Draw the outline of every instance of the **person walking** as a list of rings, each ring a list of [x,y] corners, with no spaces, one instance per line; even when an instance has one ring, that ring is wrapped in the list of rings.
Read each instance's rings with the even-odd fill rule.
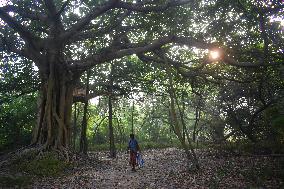
[[[136,172],[134,171],[136,171],[135,167],[137,164],[136,160],[137,152],[140,151],[140,148],[138,143],[134,136],[134,134],[130,134],[130,139],[128,144],[128,148],[126,149],[130,150],[130,162],[129,160],[131,167],[132,165],[132,171]]]

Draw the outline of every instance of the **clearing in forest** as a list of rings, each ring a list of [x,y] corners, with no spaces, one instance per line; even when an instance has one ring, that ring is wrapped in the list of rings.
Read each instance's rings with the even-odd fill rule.
[[[181,188],[273,188],[279,188],[283,187],[283,180],[281,180],[281,162],[284,162],[282,157],[260,156],[251,155],[241,156],[233,156],[232,154],[218,153],[216,151],[202,150],[197,150],[197,154],[200,158],[201,170],[195,173],[191,173],[187,172],[185,158],[183,151],[175,148],[166,148],[168,149],[148,150],[143,152],[143,156],[145,160],[145,167],[136,171],[138,172],[132,172],[128,162],[128,155],[124,153],[118,153],[117,159],[111,159],[107,157],[108,153],[104,152],[90,153],[90,160],[99,158],[99,161],[87,161],[90,163],[83,163],[79,166],[67,171],[65,175],[58,178],[45,178],[37,180],[29,187],[34,188],[97,188],[101,189],[112,188],[124,189],[131,188],[139,189],[146,188],[170,189]]]

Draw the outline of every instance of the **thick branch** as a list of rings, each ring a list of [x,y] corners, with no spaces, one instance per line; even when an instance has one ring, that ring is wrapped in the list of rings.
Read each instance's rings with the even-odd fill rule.
[[[71,65],[71,69],[80,70],[85,70],[96,65],[109,61],[129,55],[147,52],[154,50],[157,48],[159,48],[164,45],[171,42],[173,37],[169,36],[168,37],[164,37],[156,40],[149,44],[140,45],[136,45],[137,47],[125,49],[111,50],[112,48],[110,47],[108,48],[110,52],[101,53],[96,55],[93,55],[89,57],[82,61],[78,61],[78,62]]]
[[[48,15],[51,17],[56,15],[57,13],[56,7],[53,0],[44,0],[45,5],[48,11]]]
[[[192,2],[192,0],[172,0],[170,1],[169,1],[163,5],[155,6],[141,6],[141,4],[138,4],[123,2],[120,1],[120,2],[116,4],[116,8],[121,8],[133,11],[146,13],[153,12],[160,12],[165,10],[171,7],[183,5]]]
[[[278,12],[283,10],[284,8],[284,4],[274,7],[268,7],[263,9],[263,13],[265,13],[269,15],[275,14],[278,13]]]
[[[27,18],[34,20],[38,20],[44,22],[48,21],[47,20],[47,16],[43,14],[41,14],[38,12],[31,11],[26,9],[23,9],[19,7],[17,7],[13,5],[8,5],[3,7],[2,7],[5,12],[11,11],[17,13],[22,16],[22,17]]]
[[[260,113],[272,105],[278,101],[276,100],[272,100],[270,101],[264,105],[262,106],[253,113],[249,121],[249,125],[247,125],[251,128],[253,127],[254,121]]]
[[[68,42],[71,42],[82,41],[90,39],[95,40],[106,34],[113,32],[113,30],[119,30],[121,32],[127,32],[133,29],[136,29],[142,27],[138,25],[134,26],[120,26],[116,24],[112,25],[110,25],[104,28],[101,28],[94,31],[92,30],[87,31],[79,33],[71,37],[73,38]]]
[[[90,93],[86,96],[82,95],[83,96],[73,96],[73,102],[81,102],[83,103],[89,100],[99,96],[111,96],[109,95],[116,96],[120,96],[124,94],[124,91],[121,91],[121,92],[117,94],[111,93],[110,92],[106,90],[101,90],[103,91],[97,91]]]
[[[140,4],[136,4],[123,2],[116,0],[109,0],[108,2],[98,7],[96,7],[88,14],[64,33],[61,37],[61,38],[64,42],[73,36],[77,33],[81,31],[89,24],[91,20],[98,17],[106,12],[111,9],[118,8],[126,9],[130,11],[143,12],[159,12],[167,9],[170,7],[172,7],[186,4],[193,1],[187,0],[172,0],[163,5],[159,6],[148,6],[144,7]],[[127,12],[126,14],[127,14],[131,12]]]
[[[228,56],[224,56],[222,59],[222,61],[230,65],[240,67],[263,67],[272,66],[283,65],[284,63],[283,59],[281,62],[280,62],[264,63],[266,64],[262,63],[258,63],[246,62],[239,62]]]
[[[114,0],[109,0],[108,2],[100,6],[96,7],[92,10],[91,10],[89,14],[88,14],[75,24],[69,29],[60,36],[61,40],[64,41],[68,40],[70,38],[77,33],[81,31],[89,24],[91,20],[96,19],[94,18],[98,17],[106,12],[111,9],[114,8],[114,4],[117,2]]]
[[[201,41],[191,37],[166,36],[165,36],[155,40],[150,43],[146,44],[127,44],[127,48],[123,48],[119,47],[119,48],[111,46],[106,49],[102,52],[98,54],[92,55],[83,60],[73,61],[70,66],[72,70],[86,70],[96,65],[109,61],[129,55],[145,53],[159,49],[166,44],[173,43],[181,45],[185,45],[189,47],[195,47],[203,49],[212,49],[216,48],[216,44],[212,44]],[[246,62],[238,62],[232,58],[228,56],[223,56],[219,59],[231,65],[241,67],[253,67],[266,66],[279,65],[283,63],[275,63],[265,64]]]
[[[68,4],[69,4],[70,0],[68,0],[62,5],[61,9],[57,12],[57,15],[61,15],[64,11]]]
[[[35,40],[38,40],[38,38],[31,33],[26,27],[22,25],[13,18],[1,8],[0,9],[0,18],[1,18],[12,28],[19,33],[20,36],[27,42],[31,44],[34,44]]]
[[[26,49],[21,49],[17,48],[15,44],[13,44],[14,40],[12,37],[12,39],[10,38],[4,37],[1,35],[0,34],[0,39],[1,51],[2,49],[8,52],[14,53],[20,56],[27,57],[25,58],[31,59],[31,58],[29,54]]]
[[[60,19],[60,15],[62,10],[61,9],[58,13],[54,0],[44,0],[45,5],[47,10],[48,10],[48,18],[51,23],[52,21],[51,28],[52,35],[58,35],[58,31],[59,32],[61,33],[64,29],[64,27]],[[66,2],[63,6],[65,9],[65,6],[67,6]],[[68,4],[68,1],[67,2]]]
[[[206,43],[206,42],[199,41],[191,37],[184,37],[170,36],[166,36],[155,40],[151,43],[145,44],[129,44],[127,45],[132,47],[131,48],[121,49],[117,49],[113,47],[109,47],[106,51],[99,54],[93,55],[92,55],[84,60],[82,60],[75,62],[75,60],[71,66],[71,69],[78,70],[85,70],[89,69],[89,68],[102,63],[126,56],[134,54],[138,54],[153,51],[162,47],[163,45],[171,43],[176,43],[182,45],[186,45],[190,47],[205,48],[212,48],[216,45]]]
[[[190,67],[183,65],[187,63],[183,63],[172,60],[164,55],[162,52],[155,51],[155,53],[157,56],[158,57],[149,56],[142,54],[140,54],[138,55],[139,59],[143,61],[144,62],[155,62],[159,64],[164,65],[165,63],[163,59],[161,58],[166,58],[168,63],[176,69],[178,73],[184,77],[190,78],[195,77],[200,77],[204,79],[209,82],[213,83],[217,83],[220,84],[218,82],[211,80],[209,80],[207,76],[213,77],[215,81],[216,80],[223,80],[232,81],[240,83],[250,83],[254,81],[256,81],[251,79],[247,80],[239,80],[232,77],[232,78],[224,76],[220,76],[215,74],[208,71],[203,71],[203,70]],[[204,60],[199,60],[202,61]]]

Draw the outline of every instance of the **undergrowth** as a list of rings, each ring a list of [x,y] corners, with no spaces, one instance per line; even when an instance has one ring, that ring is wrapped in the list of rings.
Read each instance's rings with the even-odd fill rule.
[[[7,176],[0,176],[0,188],[8,188],[6,187],[11,188],[23,188],[31,183],[31,179],[33,179],[29,176],[14,176],[11,175]]]
[[[160,149],[172,147],[180,147],[180,145],[178,144],[162,143],[161,141],[160,143],[154,142],[140,142],[139,145],[141,149],[141,150],[152,149]],[[109,150],[109,144],[107,143],[103,144],[93,144],[89,146],[89,150],[92,151],[105,151]],[[127,148],[127,143],[123,144],[120,144],[116,143],[115,146],[116,146],[116,150],[121,151],[125,151]]]
[[[43,177],[44,176],[58,176],[63,173],[64,169],[69,168],[67,167],[71,165],[70,164],[63,161],[58,158],[56,154],[52,153],[48,153],[40,157],[36,158],[28,161],[24,159],[25,160],[19,161],[21,162],[16,165],[16,170],[25,172],[31,175]]]
[[[19,188],[17,187],[23,188],[32,182],[32,178],[43,177],[56,177],[62,175],[66,169],[70,168],[73,165],[60,159],[56,153],[49,152],[39,156],[32,152],[28,152],[30,153],[25,154],[14,159],[4,168],[9,171],[5,174],[0,175],[0,188],[12,187],[13,188]]]

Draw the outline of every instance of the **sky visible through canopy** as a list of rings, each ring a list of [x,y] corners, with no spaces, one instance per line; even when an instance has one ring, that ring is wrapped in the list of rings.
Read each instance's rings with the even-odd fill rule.
[[[7,1],[5,0],[0,0],[0,6],[2,6],[6,5]]]

